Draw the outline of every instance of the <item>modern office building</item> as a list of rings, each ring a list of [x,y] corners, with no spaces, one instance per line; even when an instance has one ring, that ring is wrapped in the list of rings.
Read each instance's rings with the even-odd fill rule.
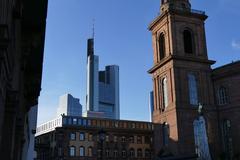
[[[33,140],[36,129],[36,124],[38,101],[41,88],[42,69],[44,49],[45,34],[48,0],[39,0],[35,1],[31,0],[10,0],[0,0],[0,155],[2,160],[21,160],[19,159],[27,160],[32,158]]]
[[[74,98],[71,94],[66,94],[61,96],[59,102],[59,106],[57,110],[57,117],[61,116],[62,114],[70,116],[82,116],[82,105],[80,104],[80,100],[78,98]]]
[[[37,156],[36,160],[54,160],[52,159],[61,160],[59,159],[69,160],[122,160],[126,159],[131,160],[151,160],[154,156],[154,148],[153,148],[155,141],[154,129],[159,130],[159,125],[148,122],[117,120],[78,117],[70,116],[63,116],[55,120],[44,124],[38,127],[37,130],[35,147],[37,152]]]
[[[189,0],[161,0],[160,14],[149,26],[152,35],[154,55],[154,66],[148,71],[152,75],[154,92],[154,101],[153,122],[161,124],[163,128],[159,134],[160,143],[153,148],[162,153],[161,149],[171,153],[175,156],[182,155],[198,155],[198,159],[214,160],[221,159],[227,160],[240,159],[240,151],[239,147],[240,143],[240,127],[239,123],[240,119],[240,63],[239,61],[212,69],[211,66],[216,62],[208,59],[207,47],[205,31],[205,21],[208,17],[205,12],[192,9]]]
[[[152,90],[149,94],[149,108],[150,118],[150,122],[152,122],[152,117],[154,109],[154,95]]]
[[[104,71],[99,71],[99,57],[95,55],[94,54],[94,39],[90,39],[88,40],[87,63],[87,84],[86,107],[86,111],[83,116],[90,117],[97,117],[115,119],[119,119],[120,117],[119,98],[119,66],[115,65],[106,66]]]

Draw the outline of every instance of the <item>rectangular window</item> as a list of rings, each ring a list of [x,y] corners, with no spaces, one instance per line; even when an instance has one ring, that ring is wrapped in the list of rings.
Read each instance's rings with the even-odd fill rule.
[[[193,105],[198,105],[198,95],[197,82],[196,78],[194,74],[188,74],[188,82],[189,96],[190,104]]]
[[[76,133],[70,133],[70,140],[76,140]]]
[[[142,137],[141,136],[137,136],[137,142],[138,144],[142,144]]]
[[[130,136],[129,138],[129,142],[132,143],[134,143],[134,136]]]
[[[106,138],[106,142],[109,142],[109,135],[106,135],[105,140]]]
[[[85,119],[83,119],[83,126],[86,126],[87,124],[87,120]]]
[[[93,136],[90,132],[88,135],[88,141],[93,141]]]
[[[81,157],[85,156],[85,148],[81,146],[79,152],[80,157]]]
[[[92,155],[92,147],[89,147],[88,150],[88,156],[91,157],[92,157],[93,153]]]
[[[106,151],[106,157],[109,157],[110,156],[110,152],[108,148]]]
[[[132,123],[132,127],[133,129],[137,127],[136,126],[135,123]]]
[[[84,141],[85,139],[85,133],[81,132],[80,131],[80,135],[79,139],[80,141]]]
[[[88,120],[88,126],[91,126],[91,120]]]
[[[71,148],[70,146],[70,150],[69,153],[71,157],[75,156],[75,151],[76,153],[75,149],[76,148],[72,146]]]
[[[82,119],[78,119],[78,125],[80,125],[81,127],[82,123]]]
[[[126,137],[124,136],[123,135],[121,139],[122,143],[125,143],[126,141]]]
[[[75,118],[73,118],[73,125],[77,125],[77,119]]]
[[[71,125],[72,125],[72,118],[68,118],[68,124]]]
[[[114,142],[117,142],[118,141],[118,137],[116,136],[114,136]]]
[[[67,119],[65,117],[62,119],[63,123],[62,121],[63,125],[65,125],[67,124]]]

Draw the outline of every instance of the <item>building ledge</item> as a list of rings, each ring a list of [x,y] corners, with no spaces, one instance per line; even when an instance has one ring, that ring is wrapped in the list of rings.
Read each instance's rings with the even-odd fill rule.
[[[148,28],[150,30],[152,30],[155,25],[166,16],[169,14],[175,14],[180,15],[193,17],[197,17],[203,20],[205,20],[209,17],[204,13],[206,12],[198,10],[192,9],[188,10],[184,10],[180,8],[176,8],[177,7],[173,8],[168,8],[170,9],[158,15],[150,24]]]
[[[159,68],[161,67],[171,60],[175,60],[195,62],[210,64],[211,65],[215,63],[216,61],[204,59],[201,59],[197,57],[188,57],[175,55],[171,55],[167,57],[160,62],[154,65],[154,66],[147,72],[151,74]]]

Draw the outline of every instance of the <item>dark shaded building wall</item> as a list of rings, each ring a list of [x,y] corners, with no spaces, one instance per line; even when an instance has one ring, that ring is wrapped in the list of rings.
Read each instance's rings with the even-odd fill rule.
[[[28,120],[28,112],[31,107],[37,105],[38,101],[38,97],[41,89],[42,68],[46,21],[47,11],[47,0],[36,1],[26,0],[15,0],[11,1],[7,0],[1,0],[0,3],[0,153],[2,158],[8,160],[17,159],[15,160],[21,159],[23,151],[23,145],[29,141],[28,136],[24,131],[28,129],[27,118]]]

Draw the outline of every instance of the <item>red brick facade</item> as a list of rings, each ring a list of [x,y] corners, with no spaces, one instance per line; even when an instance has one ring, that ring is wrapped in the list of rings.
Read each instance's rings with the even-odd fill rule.
[[[240,144],[238,136],[240,133],[239,117],[240,105],[240,93],[238,90],[240,87],[240,62],[235,63],[212,70],[210,66],[216,62],[208,59],[206,43],[204,22],[208,17],[201,11],[191,10],[188,0],[183,0],[179,1],[162,1],[161,14],[150,24],[149,29],[152,33],[152,37],[154,54],[154,64],[153,68],[149,70],[153,77],[154,95],[154,103],[153,122],[168,125],[168,143],[164,144],[164,137],[167,138],[163,128],[158,135],[162,137],[161,146],[156,148],[168,150],[175,155],[195,155],[195,144],[193,123],[199,116],[198,109],[199,103],[203,105],[203,116],[206,122],[206,128],[210,152],[212,159],[216,159],[222,156],[227,156],[228,160],[240,154],[240,149],[236,147]],[[218,105],[219,94],[222,98],[222,105]],[[223,121],[227,122],[226,123],[224,132]],[[220,92],[219,87],[225,87]],[[222,145],[227,142],[228,144]]]

